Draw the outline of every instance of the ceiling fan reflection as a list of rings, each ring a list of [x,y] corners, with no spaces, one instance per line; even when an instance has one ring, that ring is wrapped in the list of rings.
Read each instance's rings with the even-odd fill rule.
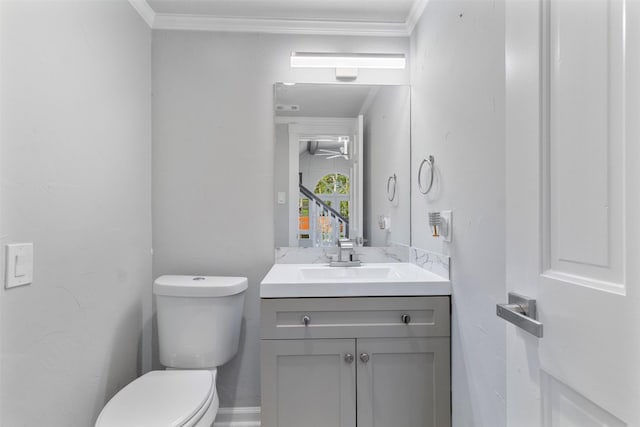
[[[349,157],[348,144],[349,140],[348,137],[340,137],[336,138],[332,138],[309,140],[308,143],[308,152],[312,155],[324,156],[328,159],[343,158],[348,161]]]

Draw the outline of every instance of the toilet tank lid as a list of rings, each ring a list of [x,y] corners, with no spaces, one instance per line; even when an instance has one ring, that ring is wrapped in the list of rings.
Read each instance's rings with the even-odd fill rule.
[[[238,294],[246,290],[248,286],[248,279],[244,277],[216,276],[196,276],[174,275],[164,275],[157,278],[153,286],[153,291],[155,295],[182,297],[220,297]]]

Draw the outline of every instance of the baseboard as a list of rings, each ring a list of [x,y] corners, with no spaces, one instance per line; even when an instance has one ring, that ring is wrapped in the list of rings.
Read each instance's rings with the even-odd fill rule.
[[[226,407],[222,408],[219,408],[213,427],[260,427],[261,409],[260,407]]]

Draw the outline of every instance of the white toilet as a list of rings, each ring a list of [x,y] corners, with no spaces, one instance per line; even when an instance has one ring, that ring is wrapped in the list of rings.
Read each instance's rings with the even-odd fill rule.
[[[246,277],[212,277],[178,276],[160,276],[153,285],[157,308],[158,334],[160,361],[168,370],[149,372],[126,386],[109,401],[100,414],[95,427],[211,427],[218,409],[219,402],[216,390],[216,368],[230,360],[235,354],[238,347],[245,292],[248,282]]]

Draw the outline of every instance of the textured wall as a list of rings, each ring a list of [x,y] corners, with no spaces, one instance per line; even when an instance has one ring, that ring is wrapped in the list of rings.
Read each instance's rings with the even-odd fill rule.
[[[34,283],[29,286],[0,291],[2,353],[0,387],[1,425],[8,427],[27,426],[90,427],[108,399],[141,372],[143,364],[150,365],[150,335],[143,336],[143,327],[150,325],[151,301],[151,69],[151,31],[126,1],[0,1],[0,243],[34,242],[35,256]]]
[[[288,197],[289,175],[288,163],[289,159],[289,140],[288,125],[284,124],[277,124],[275,128],[274,165],[274,177],[276,197],[278,191],[284,192]],[[288,246],[289,240],[289,200],[287,199],[285,204],[275,204],[274,212],[275,240],[274,244],[278,247]]]
[[[155,31],[153,42],[153,173],[154,276],[169,273],[182,274],[243,275],[249,278],[240,349],[236,358],[220,369],[218,385],[222,406],[256,406],[260,404],[259,387],[259,283],[274,262],[274,159],[273,84],[277,81],[312,82],[335,82],[334,69],[291,69],[289,63],[290,51],[408,52],[410,42],[405,38],[322,37],[168,31]],[[408,70],[361,70],[357,83],[408,84]]]
[[[412,245],[452,256],[451,278],[453,287],[452,362],[453,426],[505,426],[505,323],[495,316],[495,304],[505,300],[505,153],[504,130],[504,6],[503,1],[483,1],[431,0],[411,37],[412,128],[412,173],[416,174],[421,160],[430,154],[435,155],[436,183],[429,197],[412,190]],[[428,228],[427,211],[452,209],[454,226],[453,241],[448,245],[432,238]]]
[[[394,244],[410,245],[410,174],[411,108],[410,104],[411,90],[409,86],[380,87],[375,98],[364,116],[364,189],[364,237],[369,240],[368,246],[386,246]],[[387,192],[388,178],[396,174],[396,192],[394,200],[389,202]],[[378,215],[391,217],[391,230],[381,230],[378,224]]]

